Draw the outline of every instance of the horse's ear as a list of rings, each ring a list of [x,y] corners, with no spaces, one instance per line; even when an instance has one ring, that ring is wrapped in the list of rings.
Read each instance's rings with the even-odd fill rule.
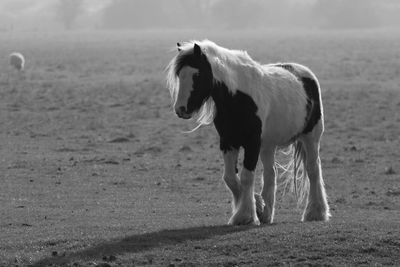
[[[195,43],[194,46],[194,55],[196,56],[200,56],[201,54],[201,49],[199,45]]]
[[[178,51],[179,51],[183,50],[181,49],[181,45],[178,41],[177,43],[177,47]]]

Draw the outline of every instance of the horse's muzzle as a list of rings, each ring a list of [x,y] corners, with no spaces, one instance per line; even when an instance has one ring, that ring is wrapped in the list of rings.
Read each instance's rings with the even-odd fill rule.
[[[186,113],[186,108],[182,106],[178,108],[175,111],[178,117],[184,119],[189,119],[191,118],[191,114]]]
[[[178,114],[180,113],[177,113],[177,116],[182,119],[190,119],[191,117],[191,115],[190,114],[182,113]]]

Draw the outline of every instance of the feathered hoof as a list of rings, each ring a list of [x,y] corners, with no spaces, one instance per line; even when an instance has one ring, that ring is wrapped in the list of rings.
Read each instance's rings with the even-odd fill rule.
[[[256,212],[257,216],[260,221],[262,220],[262,215],[264,210],[265,204],[265,203],[261,195],[259,194],[254,194],[256,208]]]
[[[260,221],[258,219],[254,219],[251,217],[243,217],[241,218],[231,218],[228,223],[228,225],[234,225],[238,226],[249,225],[249,226],[253,225],[255,226],[260,225]]]
[[[256,213],[260,223],[265,224],[272,224],[273,220],[273,211],[271,212],[267,212],[269,211],[265,210],[265,203],[261,195],[259,194],[254,194],[256,206]]]
[[[253,216],[236,213],[230,219],[228,223],[228,225],[260,225],[260,222],[258,218],[253,218]]]
[[[328,221],[331,216],[330,211],[329,213],[329,208],[317,208],[311,209],[313,208],[307,208],[304,213],[303,216],[302,221]]]

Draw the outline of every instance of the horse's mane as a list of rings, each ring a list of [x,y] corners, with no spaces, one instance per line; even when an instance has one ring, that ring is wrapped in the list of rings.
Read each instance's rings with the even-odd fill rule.
[[[179,83],[178,74],[181,68],[187,64],[193,54],[194,43],[200,46],[203,54],[205,55],[211,67],[213,76],[215,82],[221,82],[225,84],[230,91],[234,93],[240,86],[241,81],[250,79],[254,79],[254,73],[262,73],[262,66],[251,58],[246,51],[236,50],[231,50],[220,46],[209,40],[205,40],[201,41],[191,41],[183,43],[179,48],[180,52],[171,60],[166,69],[167,73],[167,85],[170,91],[171,97],[175,103],[179,88]],[[202,125],[210,124],[213,121],[215,105],[210,97],[203,105],[195,116],[195,118],[199,125],[196,129]],[[242,90],[247,88],[241,88]]]

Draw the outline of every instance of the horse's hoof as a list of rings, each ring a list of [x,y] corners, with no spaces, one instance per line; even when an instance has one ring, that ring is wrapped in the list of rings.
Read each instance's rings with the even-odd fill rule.
[[[259,217],[260,223],[265,224],[272,224],[273,222],[273,218],[271,214],[263,214]]]
[[[260,225],[260,221],[257,219],[258,220],[254,220],[251,218],[252,219],[247,219],[239,221],[231,221],[231,219],[228,223],[228,225],[235,226],[256,226]]]
[[[309,221],[327,221],[329,220],[329,216],[322,214],[314,214],[310,213],[302,217],[304,218],[301,220],[306,222]]]
[[[303,215],[302,221],[328,221],[331,216],[330,212],[329,211],[329,207],[323,208],[307,207]]]
[[[232,216],[228,223],[228,225],[260,225],[260,222],[258,218],[253,218],[253,216],[239,216],[235,214],[235,215]]]

